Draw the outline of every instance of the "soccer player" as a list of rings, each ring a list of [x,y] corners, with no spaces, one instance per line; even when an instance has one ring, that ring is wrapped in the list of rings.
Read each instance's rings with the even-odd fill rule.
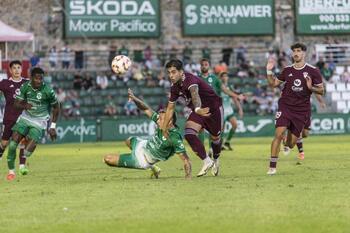
[[[24,151],[25,158],[29,158],[44,135],[50,116],[50,109],[51,111],[51,124],[48,130],[51,140],[55,140],[57,136],[56,131],[56,123],[59,113],[59,105],[54,90],[43,82],[44,71],[40,68],[37,67],[32,69],[31,74],[31,80],[22,85],[19,92],[18,92],[13,106],[23,112],[19,117],[12,129],[13,131],[9,146],[7,159],[9,171],[6,179],[10,181],[15,179],[15,167],[16,149],[19,143],[24,137],[28,138],[28,142]]]
[[[239,109],[241,109],[240,104],[238,100],[241,97],[228,88],[227,83],[227,81],[224,85],[219,78],[214,74],[209,72],[210,68],[210,64],[208,59],[204,58],[200,61],[201,68],[200,66],[201,72],[199,75],[200,79],[201,78],[214,89],[215,93],[219,96],[226,96],[229,98],[231,97],[238,108],[236,103],[237,101],[239,105]],[[204,132],[201,132],[199,137],[200,137],[202,142],[204,142]],[[229,112],[226,109],[224,105],[224,114],[225,118]],[[213,153],[212,152],[211,150],[209,154]],[[228,77],[227,74],[226,72],[226,76]],[[230,106],[231,110],[233,109]],[[243,112],[241,112],[242,114],[243,116]],[[227,141],[226,144],[227,146]]]
[[[305,45],[301,43],[294,43],[291,47],[294,64],[283,69],[280,75],[276,78],[272,70],[276,61],[269,59],[266,67],[267,71],[267,79],[270,86],[274,87],[278,87],[281,83],[285,82],[281,97],[280,98],[278,104],[278,111],[276,112],[275,135],[271,145],[271,153],[270,166],[267,174],[272,175],[276,173],[276,168],[280,145],[286,130],[288,129],[291,134],[290,140],[287,140],[287,143],[290,148],[294,147],[303,130],[308,119],[311,115],[310,97],[312,93],[323,95],[324,89],[322,81],[322,77],[319,70],[305,62],[306,50],[307,49]]]
[[[132,90],[128,89],[128,95],[129,101],[134,101],[138,108],[144,112],[151,120],[155,122],[158,126],[154,135],[148,139],[144,139],[137,137],[131,137],[126,140],[127,146],[131,149],[131,153],[123,154],[109,154],[104,157],[104,162],[109,166],[129,168],[140,169],[146,169],[151,168],[153,174],[157,179],[161,169],[154,164],[158,162],[167,160],[176,153],[184,163],[185,178],[191,178],[191,165],[190,160],[186,153],[185,147],[183,143],[183,139],[179,130],[176,124],[176,114],[174,113],[168,125],[169,131],[168,139],[164,137],[159,126],[163,123],[165,114],[163,110],[158,113],[154,112],[148,105],[134,95]]]
[[[200,78],[191,74],[184,72],[183,64],[180,60],[174,59],[169,61],[166,65],[167,72],[172,85],[171,87],[169,100],[163,125],[162,126],[163,135],[167,137],[168,133],[168,125],[174,112],[176,100],[181,96],[185,99],[192,111],[187,120],[185,126],[185,138],[196,155],[203,161],[203,165],[200,171],[197,175],[199,177],[205,175],[213,166],[212,173],[216,177],[219,172],[219,158],[221,150],[221,134],[223,127],[223,115],[222,100],[208,84]],[[214,162],[206,153],[205,148],[198,136],[198,134],[203,128],[209,132],[211,140],[211,147],[213,151]]]
[[[223,102],[223,103],[225,122],[227,121],[231,124],[231,128],[225,140],[224,141],[224,148],[232,151],[233,150],[231,146],[230,141],[234,134],[236,129],[237,129],[237,119],[236,119],[232,105],[232,99],[238,111],[238,114],[241,119],[243,118],[243,110],[240,103],[238,98],[236,97],[232,97],[222,92],[221,95]],[[225,71],[220,74],[220,79],[222,84],[225,88],[229,89],[228,82],[228,75]],[[232,91],[233,93],[233,90],[229,90]]]
[[[10,138],[12,134],[12,129],[22,111],[16,109],[14,106],[15,97],[23,83],[29,81],[21,76],[22,70],[22,65],[20,61],[14,60],[9,64],[11,76],[11,78],[0,81],[0,89],[3,93],[6,101],[5,108],[3,123],[3,127],[2,138],[0,146],[0,159],[2,158],[4,151],[8,145]],[[19,161],[20,160],[19,170],[20,174],[25,175],[29,172],[25,165],[26,161],[24,154],[24,145],[22,142],[20,145]]]

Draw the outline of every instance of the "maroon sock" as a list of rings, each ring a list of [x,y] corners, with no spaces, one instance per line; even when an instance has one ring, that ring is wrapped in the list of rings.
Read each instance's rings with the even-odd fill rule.
[[[211,142],[211,147],[213,151],[213,158],[215,159],[219,158],[222,146],[222,140],[219,138],[218,140],[214,141]]]
[[[21,164],[25,165],[26,161],[26,157],[24,155],[24,149],[21,148],[20,151],[19,156],[20,164]]]
[[[192,149],[196,154],[199,157],[203,160],[207,157],[204,145],[203,144],[197,135],[197,133],[196,131],[192,129],[186,128],[185,131],[185,138],[187,142],[188,142]]]
[[[277,167],[277,163],[278,157],[272,157],[271,155],[270,162],[270,168],[276,168]]]
[[[298,139],[296,144],[298,149],[299,153],[303,152],[303,144],[302,139]]]

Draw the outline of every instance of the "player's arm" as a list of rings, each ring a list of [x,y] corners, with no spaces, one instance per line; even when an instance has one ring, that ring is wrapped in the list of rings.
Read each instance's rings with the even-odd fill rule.
[[[232,91],[226,86],[223,84],[221,84],[221,89],[224,93],[233,98],[240,98],[240,96]]]
[[[138,108],[139,109],[143,111],[149,118],[151,118],[154,112],[145,102],[138,98],[134,95],[132,90],[129,87],[128,92],[128,96],[129,100],[135,101],[134,102]]]
[[[56,125],[58,118],[60,110],[60,106],[58,102],[57,102],[51,105],[51,124],[49,130],[48,130],[51,140],[54,141],[57,137],[56,129]]]
[[[326,108],[326,104],[322,96],[323,95],[315,94],[315,96],[320,105],[320,106],[322,109]]]
[[[175,110],[175,102],[173,102],[169,101],[167,106],[164,119],[163,124],[161,127],[163,135],[163,136],[168,137],[168,129],[167,127],[172,117]]]
[[[185,178],[186,178],[190,179],[192,175],[191,176],[192,172],[192,169],[190,160],[187,154],[185,153],[187,152],[182,152],[184,153],[178,153],[179,157],[183,162],[184,164]]]
[[[238,111],[239,117],[242,118],[243,118],[243,109],[239,100],[240,99],[234,98],[232,98],[235,105]]]
[[[14,106],[16,109],[21,110],[28,110],[32,108],[32,105],[24,100],[19,99],[15,99]]]
[[[311,92],[315,93],[317,95],[324,95],[324,86],[322,82],[318,84],[313,85],[315,84],[312,83],[312,78],[310,76],[306,76],[305,78],[306,80],[307,86]]]
[[[277,87],[284,81],[279,80],[275,75],[272,70],[275,64],[275,61],[273,59],[269,59],[267,64],[266,67],[267,75],[267,79],[269,86],[273,87]]]
[[[201,108],[201,100],[199,95],[198,86],[199,85],[193,85],[189,87],[189,90],[191,94],[191,98],[193,106],[194,106],[195,112],[196,113],[199,115],[204,116],[210,116],[209,109],[208,107],[204,108]]]

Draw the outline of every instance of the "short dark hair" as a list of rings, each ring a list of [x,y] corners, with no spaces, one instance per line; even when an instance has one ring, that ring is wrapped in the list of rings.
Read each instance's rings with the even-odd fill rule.
[[[294,43],[291,47],[291,50],[293,50],[297,48],[301,48],[303,52],[304,51],[307,51],[307,48],[305,44],[297,42],[298,43]]]
[[[221,72],[219,75],[220,78],[224,76],[224,75],[228,75],[228,73],[226,72]]]
[[[200,60],[200,64],[203,62],[208,62],[210,65],[210,63],[209,59],[205,58],[203,58]]]
[[[9,66],[11,69],[13,65],[17,64],[21,66],[22,66],[22,63],[18,60],[14,60],[10,62]]]
[[[33,77],[37,74],[45,75],[43,74],[45,73],[44,70],[38,67],[36,67],[32,69],[31,72],[31,77]]]
[[[167,62],[165,67],[167,68],[165,69],[169,69],[170,67],[174,67],[178,70],[181,71],[179,70],[183,70],[183,65],[182,61],[181,61],[177,59],[173,59],[171,60],[168,62]]]

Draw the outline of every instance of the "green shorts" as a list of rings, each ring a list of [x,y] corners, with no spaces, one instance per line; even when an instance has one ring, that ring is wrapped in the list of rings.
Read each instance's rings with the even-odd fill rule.
[[[127,153],[119,155],[119,160],[117,166],[120,167],[130,168],[139,169],[147,169],[152,166],[147,161],[144,154],[144,149],[147,141],[143,139],[136,137],[131,137],[130,142],[131,140],[131,153]]]
[[[32,124],[28,121],[22,118],[19,118],[15,125],[12,127],[12,131],[15,132],[17,132],[22,135],[28,137],[28,138],[33,140],[37,143],[39,143],[43,137],[45,133],[45,130],[39,127]]]

